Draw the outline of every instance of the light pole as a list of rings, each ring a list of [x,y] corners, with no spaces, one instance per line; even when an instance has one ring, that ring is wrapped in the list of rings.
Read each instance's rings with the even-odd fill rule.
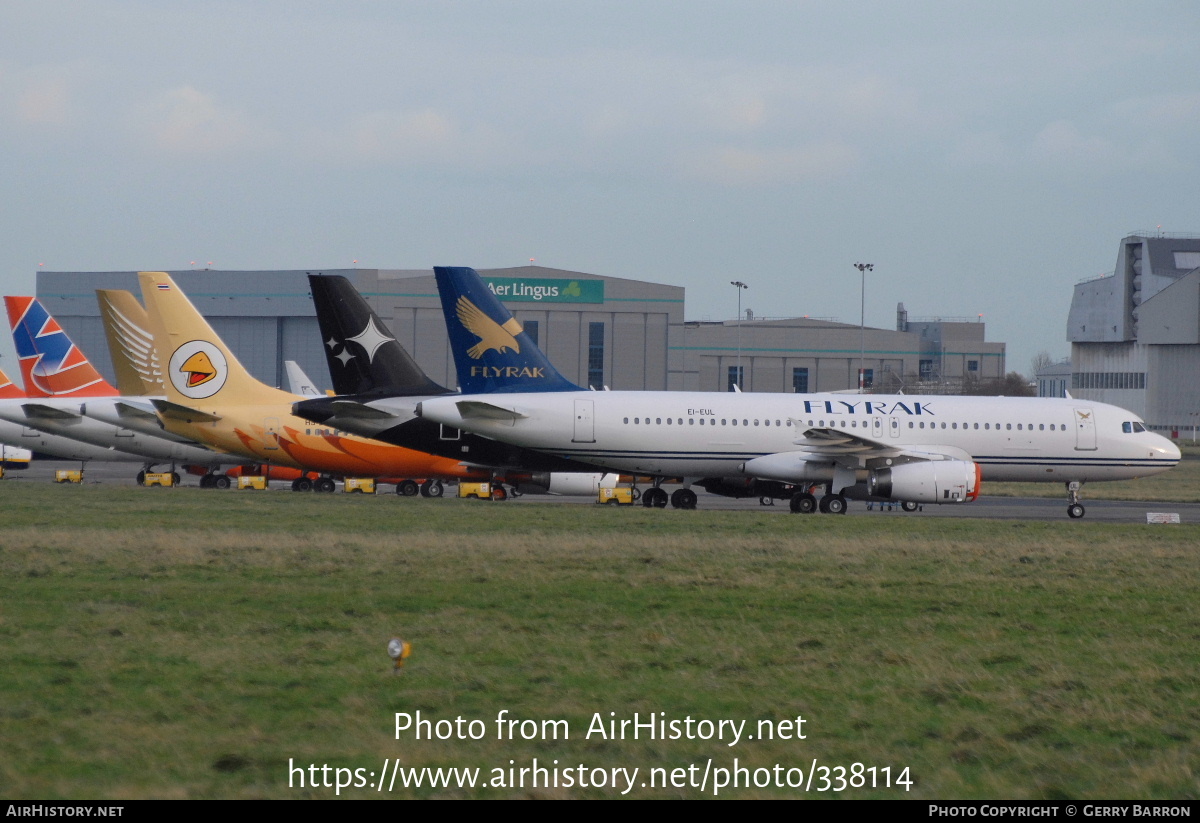
[[[742,369],[741,364],[742,344],[740,328],[741,320],[741,311],[742,291],[748,289],[748,285],[741,281],[730,281],[730,284],[736,287],[738,296],[737,325],[737,346],[738,350],[736,372],[736,384],[739,391],[743,388],[742,383]]]
[[[858,386],[859,394],[863,393],[864,388],[865,354],[865,271],[873,271],[873,264],[855,263],[854,267],[860,271],[861,279],[860,317],[860,365],[858,379]]]

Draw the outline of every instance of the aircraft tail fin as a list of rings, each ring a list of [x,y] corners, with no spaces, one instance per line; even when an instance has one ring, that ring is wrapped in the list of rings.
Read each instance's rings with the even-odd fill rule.
[[[313,381],[307,375],[297,361],[291,360],[284,360],[284,366],[288,384],[288,389],[292,394],[304,397],[325,397],[316,387]]]
[[[26,397],[24,391],[19,387],[0,369],[0,399],[22,398]]]
[[[5,296],[5,301],[13,337],[27,394],[31,397],[65,396],[84,397],[115,396],[118,391],[106,381],[35,297],[19,297]]]
[[[404,348],[397,342],[384,323],[346,277],[338,275],[310,275],[309,280],[335,395],[352,395],[374,393],[407,396],[448,394],[449,390],[430,379]]]
[[[164,366],[164,384],[167,400],[188,407],[196,406],[199,400],[239,405],[281,403],[289,405],[296,400],[294,395],[260,382],[247,371],[166,272],[139,272],[139,281],[160,361]]]
[[[576,391],[583,390],[562,376],[472,268],[464,267],[435,267],[435,274],[462,393]]]
[[[166,391],[151,329],[149,315],[132,293],[124,290],[97,290],[97,297],[105,332],[117,377],[118,388],[123,396],[163,396]]]

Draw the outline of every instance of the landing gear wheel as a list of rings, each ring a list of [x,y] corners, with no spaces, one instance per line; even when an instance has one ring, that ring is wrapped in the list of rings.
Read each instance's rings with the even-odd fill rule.
[[[293,490],[301,492],[311,492],[313,489],[313,481],[306,477],[302,477],[293,482]]]
[[[845,497],[839,494],[834,495],[828,495],[822,498],[821,503],[824,512],[832,514],[845,514],[847,510],[847,503]]]
[[[428,480],[420,486],[420,496],[428,498],[439,498],[443,496],[444,492],[443,484],[437,480]]]
[[[644,507],[665,508],[668,501],[668,496],[664,489],[654,487],[646,490],[642,496],[642,503]]]
[[[406,479],[397,484],[396,489],[396,494],[403,496],[417,496],[421,488],[414,480]]]
[[[145,486],[145,479],[146,471],[139,471],[136,478],[137,485],[141,486]]]
[[[790,509],[792,513],[810,514],[816,511],[818,507],[817,499],[811,494],[807,492],[795,492],[790,501]]]
[[[1070,518],[1077,519],[1084,517],[1085,513],[1085,509],[1080,503],[1070,504],[1067,511]]]
[[[912,501],[903,501],[901,505],[902,510],[906,512],[916,512],[919,508],[919,503]]]
[[[322,477],[315,481],[314,486],[315,491],[319,493],[331,493],[335,491],[336,487],[336,483],[332,478]]]
[[[211,482],[211,487],[217,489],[224,490],[229,489],[231,485],[231,481],[229,477],[225,475],[215,475]]]
[[[180,475],[175,472],[171,472],[172,482],[172,486],[179,486],[181,479]]]
[[[509,495],[508,491],[502,486],[497,485],[492,487],[491,498],[494,502],[502,502],[508,499]]]
[[[673,508],[691,510],[695,509],[697,504],[697,495],[691,489],[685,488],[681,488],[671,494],[670,501]]]

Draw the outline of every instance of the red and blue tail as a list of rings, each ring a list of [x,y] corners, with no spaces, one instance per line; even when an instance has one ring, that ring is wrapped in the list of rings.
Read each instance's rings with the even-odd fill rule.
[[[5,301],[26,391],[30,397],[69,396],[115,396],[119,392],[104,379],[35,297],[8,297]]]
[[[0,399],[24,398],[26,396],[23,390],[12,382],[10,378],[0,369]]]

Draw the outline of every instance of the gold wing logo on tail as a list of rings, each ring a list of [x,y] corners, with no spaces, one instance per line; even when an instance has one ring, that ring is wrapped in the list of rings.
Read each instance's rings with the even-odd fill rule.
[[[480,359],[486,351],[493,349],[500,353],[511,348],[516,354],[521,351],[515,336],[523,331],[522,326],[512,317],[501,326],[464,296],[460,296],[456,305],[456,313],[459,320],[468,331],[480,338],[480,342],[468,349],[468,355],[473,359]]]

